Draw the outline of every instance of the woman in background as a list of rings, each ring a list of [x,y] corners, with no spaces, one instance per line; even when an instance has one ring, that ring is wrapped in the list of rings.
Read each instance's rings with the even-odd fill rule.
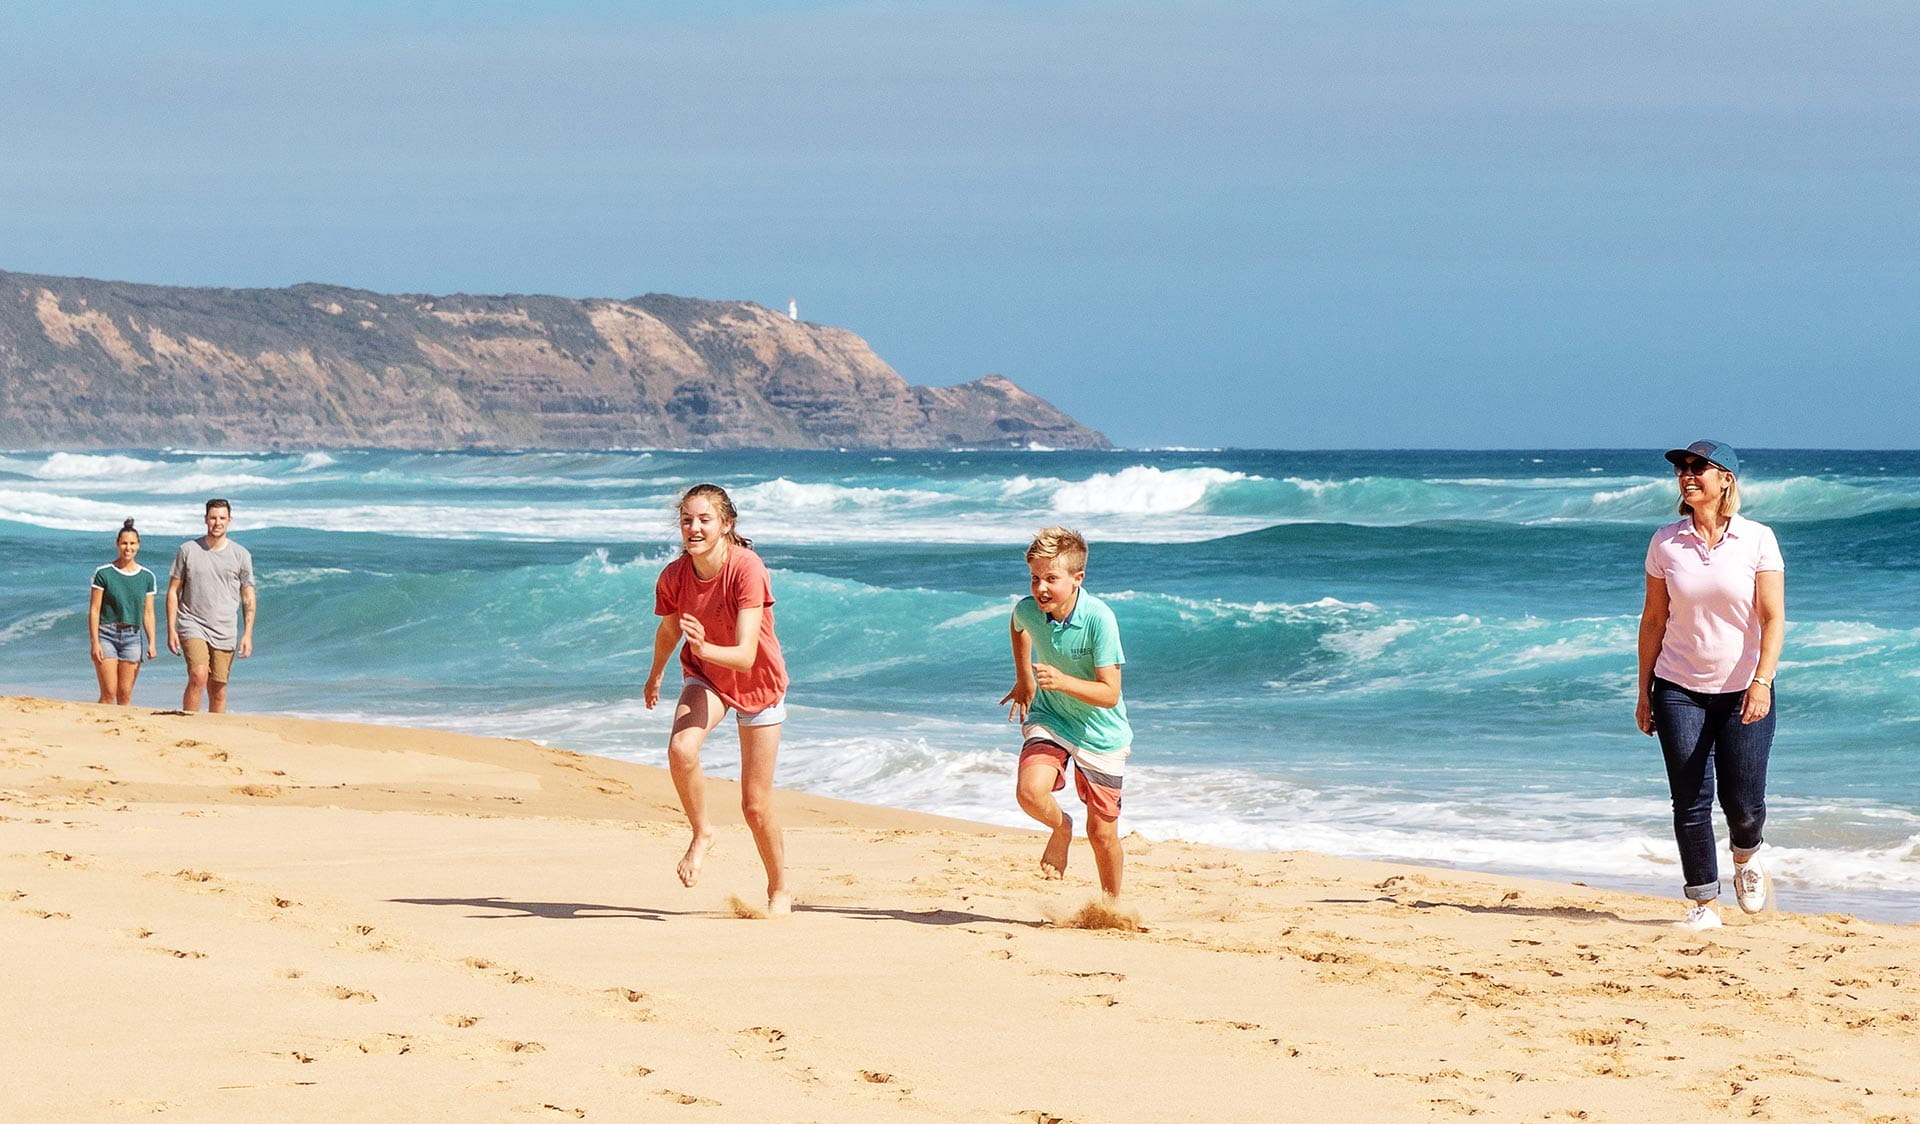
[[[130,517],[116,536],[116,561],[97,568],[93,575],[88,616],[91,653],[99,684],[99,702],[128,705],[144,659],[155,658],[155,599],[158,584],[154,574],[136,561],[141,539]]]

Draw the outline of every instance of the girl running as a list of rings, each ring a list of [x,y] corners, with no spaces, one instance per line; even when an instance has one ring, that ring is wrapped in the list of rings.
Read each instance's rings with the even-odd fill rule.
[[[774,629],[773,598],[767,568],[735,529],[737,513],[725,490],[714,484],[699,484],[682,495],[678,508],[683,554],[665,567],[656,584],[657,628],[651,669],[644,688],[644,704],[651,710],[659,700],[665,663],[684,638],[680,659],[684,684],[675,710],[669,746],[670,771],[693,835],[677,871],[684,886],[694,886],[715,834],[707,813],[699,754],[706,737],[730,708],[736,713],[741,750],[742,810],[766,870],[769,914],[790,913],[792,900],[785,881],[783,841],[771,798],[788,678]]]
[[[88,615],[91,655],[98,679],[100,703],[130,704],[133,689],[143,663],[142,646],[145,659],[155,658],[155,597],[158,585],[154,574],[136,561],[141,539],[130,517],[116,536],[116,561],[97,568],[93,574]]]

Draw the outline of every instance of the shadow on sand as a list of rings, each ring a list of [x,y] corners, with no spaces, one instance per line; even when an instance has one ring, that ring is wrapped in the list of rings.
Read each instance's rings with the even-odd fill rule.
[[[716,914],[703,911],[673,911],[644,907],[562,902],[518,901],[496,897],[478,898],[441,898],[387,899],[393,903],[429,906],[453,906],[477,909],[510,911],[502,913],[473,913],[468,916],[477,919],[505,919],[534,917],[566,920],[623,919],[662,921],[675,917],[712,916]]]
[[[627,919],[659,922],[678,917],[733,917],[727,910],[674,911],[648,907],[569,902],[520,901],[497,897],[466,898],[409,898],[387,899],[396,904],[462,907],[475,910],[506,911],[468,914],[473,919],[490,920],[534,917],[561,920]],[[794,912],[838,915],[863,920],[889,920],[936,926],[993,923],[1032,927],[1044,926],[1042,921],[991,916],[962,911],[938,909],[923,911],[811,905],[796,902]]]
[[[1551,918],[1567,920],[1607,920],[1630,925],[1657,927],[1670,927],[1671,920],[1626,918],[1613,911],[1571,906],[1546,908],[1504,904],[1487,905],[1419,899],[1406,901],[1385,896],[1365,899],[1322,899],[1320,904],[1358,904],[1366,902],[1387,902],[1421,910],[1452,908],[1470,913],[1525,917]]]
[[[1044,926],[1044,922],[1031,919],[1017,919],[978,914],[964,911],[940,909],[920,911],[795,904],[795,912],[832,914],[863,920],[892,920],[932,926],[946,926],[976,923],[995,923],[1037,928]]]

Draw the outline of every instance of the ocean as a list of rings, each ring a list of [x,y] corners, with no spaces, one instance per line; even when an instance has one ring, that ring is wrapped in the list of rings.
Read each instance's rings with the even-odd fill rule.
[[[643,708],[655,575],[677,550],[673,500],[693,482],[725,485],[773,575],[778,630],[793,678],[778,783],[813,793],[1022,826],[1012,793],[1017,732],[996,702],[1012,683],[1006,617],[1027,584],[1022,550],[1037,527],[1065,522],[1093,543],[1086,584],[1117,612],[1128,657],[1123,685],[1136,733],[1122,826],[1152,838],[1454,866],[1665,894],[1679,902],[1680,878],[1658,745],[1633,728],[1634,650],[1647,538],[1673,511],[1675,484],[1658,447],[1641,450],[1300,452],[1207,450],[729,453],[680,451],[0,453],[0,692],[94,699],[85,635],[86,586],[125,516],[140,520],[144,562],[162,579],[178,542],[199,533],[202,500],[224,495],[259,571],[258,654],[235,669],[232,708],[509,735],[644,763],[664,765],[668,707]],[[1787,562],[1788,631],[1779,680],[1767,834],[1782,907],[1920,921],[1920,519],[1920,453],[1743,449],[1745,513],[1775,527]],[[176,707],[185,673],[165,649],[135,690],[139,706]],[[730,723],[707,746],[711,775],[737,774]]]

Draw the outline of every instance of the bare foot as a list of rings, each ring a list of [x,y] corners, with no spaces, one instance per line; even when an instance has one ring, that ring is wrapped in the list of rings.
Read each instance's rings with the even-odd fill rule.
[[[1073,821],[1071,817],[1063,813],[1061,826],[1052,833],[1040,859],[1040,867],[1043,880],[1062,880],[1067,866],[1070,847],[1073,835]]]
[[[695,834],[677,868],[677,873],[684,886],[692,887],[696,884],[706,854],[715,839],[711,831],[703,834]]]
[[[769,916],[785,915],[792,913],[792,898],[790,893],[785,891],[769,893],[767,911]]]

